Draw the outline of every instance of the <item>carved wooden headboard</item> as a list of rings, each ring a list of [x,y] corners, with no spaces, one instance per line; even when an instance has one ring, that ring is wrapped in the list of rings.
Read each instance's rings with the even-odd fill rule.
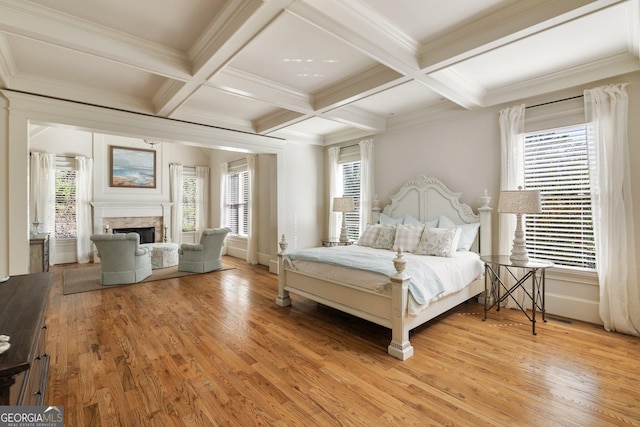
[[[483,254],[491,254],[491,209],[488,205],[490,199],[485,195],[484,206],[479,209],[480,214],[475,214],[470,206],[459,201],[460,193],[451,192],[439,179],[422,174],[417,177],[405,183],[396,194],[391,197],[391,203],[384,208],[382,213],[394,218],[403,218],[407,213],[422,222],[436,220],[442,215],[449,217],[455,224],[481,223],[479,237],[472,247],[473,251]]]

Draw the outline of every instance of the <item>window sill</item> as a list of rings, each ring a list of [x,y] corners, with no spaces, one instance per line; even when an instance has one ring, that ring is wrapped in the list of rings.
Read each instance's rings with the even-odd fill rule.
[[[551,280],[557,279],[557,280],[595,286],[599,286],[598,275],[596,271],[572,269],[559,267],[549,269],[546,273],[546,279]]]

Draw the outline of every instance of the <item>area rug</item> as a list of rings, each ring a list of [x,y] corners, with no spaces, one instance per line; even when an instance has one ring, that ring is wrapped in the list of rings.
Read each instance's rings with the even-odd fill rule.
[[[83,292],[98,290],[102,290],[115,287],[133,285],[133,284],[103,286],[100,284],[101,270],[99,265],[93,265],[91,266],[68,269],[63,271],[63,294],[66,295]],[[197,274],[205,274],[214,273],[235,268],[223,264],[222,269],[207,273],[195,273],[179,271],[177,266],[154,270],[150,276],[140,282],[134,283],[136,284]]]

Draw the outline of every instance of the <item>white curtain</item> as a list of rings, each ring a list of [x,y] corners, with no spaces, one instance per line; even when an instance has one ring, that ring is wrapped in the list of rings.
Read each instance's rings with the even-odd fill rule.
[[[225,227],[229,222],[227,217],[226,202],[227,180],[229,169],[229,164],[226,162],[220,165],[220,227]],[[227,245],[224,243],[221,254],[226,256],[227,250]]]
[[[183,166],[180,164],[170,164],[170,195],[172,204],[172,214],[170,232],[170,241],[179,245],[181,244],[182,230],[182,213],[183,191],[182,186]]]
[[[258,243],[258,226],[257,203],[257,191],[256,168],[256,155],[247,155],[247,168],[249,185],[248,218],[247,260],[247,262],[254,265],[258,263],[257,249]]]
[[[596,262],[600,288],[600,301],[599,310],[605,329],[640,336],[640,302],[636,260],[627,131],[628,98],[625,84],[598,87],[584,92],[585,110],[589,127],[589,141],[593,219],[595,236]]]
[[[500,110],[499,121],[501,136],[501,166],[500,187],[501,191],[508,190],[515,190],[520,186],[524,187],[524,130],[525,104],[517,105]],[[516,216],[512,214],[499,214],[499,254],[510,255],[516,227]],[[520,288],[512,295],[523,304],[524,294]],[[516,307],[514,302],[508,297],[506,307]],[[513,282],[511,277],[502,277],[509,283]]]
[[[76,242],[78,263],[89,263],[92,250],[92,244],[90,237],[93,231],[92,220],[92,210],[91,206],[93,183],[93,159],[80,156],[75,157],[76,177],[76,217],[77,237]]]
[[[327,150],[328,160],[329,192],[329,211],[328,238],[337,238],[340,234],[340,224],[338,220],[338,214],[333,211],[333,198],[342,196],[342,191],[340,183],[341,179],[339,172],[338,160],[340,152],[340,147],[332,147]]]
[[[49,232],[49,262],[52,266],[55,258],[55,249],[56,245],[55,238],[55,172],[56,158],[54,154],[31,152],[30,177],[30,187],[31,197],[33,201],[33,212],[30,220],[32,224],[36,221],[40,223],[39,232]]]
[[[360,205],[360,234],[362,233],[367,224],[372,223],[372,213],[374,193],[374,176],[373,169],[374,165],[373,158],[373,140],[364,140],[359,142],[360,149],[361,165]]]
[[[210,170],[208,167],[196,166],[195,170],[196,174],[196,201],[197,205],[196,220],[196,224],[197,242],[199,240],[203,230],[208,228],[209,220],[209,192]]]

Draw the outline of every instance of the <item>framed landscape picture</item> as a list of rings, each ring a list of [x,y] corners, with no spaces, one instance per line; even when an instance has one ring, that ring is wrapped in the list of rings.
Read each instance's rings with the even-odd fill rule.
[[[156,151],[152,150],[122,147],[114,146],[110,146],[110,187],[117,187],[140,188],[156,188],[156,173],[155,169],[156,161]]]

